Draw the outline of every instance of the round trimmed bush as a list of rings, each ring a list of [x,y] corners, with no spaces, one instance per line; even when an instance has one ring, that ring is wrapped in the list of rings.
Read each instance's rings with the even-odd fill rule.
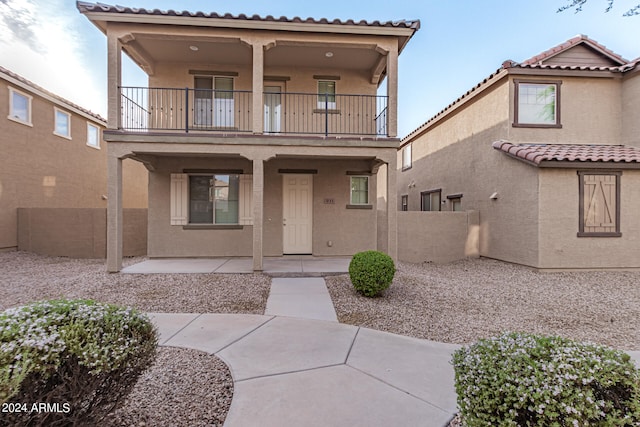
[[[123,402],[139,377],[156,360],[157,332],[150,319],[135,310],[86,300],[57,300],[36,303],[7,310],[0,314],[0,404],[11,411],[2,414],[0,425],[99,425],[101,419]]]
[[[376,251],[364,251],[354,255],[349,266],[349,273],[351,281],[354,286],[356,291],[368,297],[373,297],[378,295],[390,286],[396,270],[392,258],[382,252]]]
[[[640,422],[640,371],[636,369],[628,354],[599,345],[581,343],[558,337],[548,337],[519,333],[507,333],[498,337],[479,341],[467,348],[462,348],[454,353],[455,385],[458,397],[458,404],[464,425],[469,427],[495,425],[506,426],[638,426]]]

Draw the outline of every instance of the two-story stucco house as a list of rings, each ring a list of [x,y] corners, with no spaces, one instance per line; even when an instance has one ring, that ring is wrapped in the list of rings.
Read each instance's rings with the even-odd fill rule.
[[[586,36],[578,36],[521,63],[506,60],[498,70],[403,139],[398,155],[399,170],[398,189],[400,210],[477,210],[480,217],[480,255],[530,266],[543,270],[640,268],[640,67],[640,58],[630,62]]]
[[[379,248],[396,257],[396,187],[398,55],[420,25],[418,21],[380,22],[299,19],[150,10],[77,2],[78,9],[108,37],[108,129],[103,133],[109,150],[109,186],[108,271],[120,271],[122,254],[121,160],[129,158],[143,162],[149,171],[148,257],[187,257],[250,256],[256,271],[263,270],[263,257],[305,253],[320,256],[351,255],[359,251]],[[122,87],[122,53],[129,55],[148,75],[148,87]],[[376,176],[379,168],[389,169],[384,189],[377,188]],[[378,213],[375,196],[382,189],[388,208]],[[385,95],[377,92],[384,78],[387,89]]]
[[[0,66],[0,181],[0,251],[64,246],[68,241],[49,242],[50,236],[43,234],[37,236],[38,241],[20,242],[18,229],[28,229],[31,224],[19,224],[19,208],[43,208],[47,209],[72,208],[101,208],[103,212],[106,206],[107,182],[107,149],[101,135],[107,124],[102,117],[63,98],[11,71]],[[127,187],[123,199],[126,207],[145,208],[147,203],[147,171],[135,162],[126,162],[124,172]],[[51,216],[46,224],[39,224],[46,228],[54,228],[60,226]],[[84,256],[70,247],[68,252],[63,249],[62,254]],[[77,237],[69,235],[69,241]]]

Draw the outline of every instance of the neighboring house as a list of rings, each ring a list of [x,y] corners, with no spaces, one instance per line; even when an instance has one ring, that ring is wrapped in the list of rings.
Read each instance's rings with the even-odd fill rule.
[[[103,118],[48,91],[0,66],[0,202],[0,250],[15,250],[18,246],[18,208],[105,208],[107,195],[107,151],[102,136],[106,123]],[[127,187],[123,200],[127,207],[147,207],[147,182],[145,169],[129,161],[125,169]]]
[[[78,9],[107,36],[108,49],[109,122],[104,135],[109,150],[109,216],[107,270],[120,271],[122,255],[121,161],[127,157],[144,163],[149,171],[148,256],[157,257],[252,256],[254,269],[263,269],[263,257],[287,254],[310,254],[318,256],[342,256],[377,247],[396,257],[396,184],[398,55],[420,25],[418,21],[376,22],[246,16],[151,10],[78,2]],[[122,87],[122,52],[132,58],[149,76],[147,87]],[[376,207],[378,169],[388,169],[384,191],[388,204],[380,213]],[[386,94],[378,95],[378,88],[386,77]]]
[[[630,62],[585,36],[579,36],[521,63],[506,60],[497,71],[403,139],[398,155],[399,170],[398,187],[399,209],[441,211],[476,210],[480,217],[480,255],[546,270],[628,268],[640,268],[640,92],[640,58]]]

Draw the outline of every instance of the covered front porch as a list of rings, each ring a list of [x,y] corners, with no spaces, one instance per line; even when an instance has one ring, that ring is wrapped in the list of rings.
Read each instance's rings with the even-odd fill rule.
[[[303,255],[326,258],[349,258],[362,250],[382,250],[397,260],[396,201],[396,140],[339,139],[282,137],[280,145],[264,144],[263,138],[221,138],[163,135],[126,136],[104,134],[109,140],[109,191],[108,195],[107,268],[111,273],[122,270],[122,159],[129,158],[143,162],[149,170],[148,253],[150,259],[192,259],[193,266],[201,263],[206,272],[219,272],[236,268],[244,272],[278,270],[272,258],[290,255]],[[304,263],[296,261],[299,273],[312,271]],[[229,258],[218,266],[201,260]],[[290,263],[286,257],[279,262]]]

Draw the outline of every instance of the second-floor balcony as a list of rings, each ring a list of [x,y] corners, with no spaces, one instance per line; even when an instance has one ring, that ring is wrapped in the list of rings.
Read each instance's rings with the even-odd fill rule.
[[[262,129],[256,129],[253,122],[256,116],[252,110],[254,103],[252,91],[180,88],[121,87],[121,114],[118,129],[129,132],[145,132],[162,131],[197,132],[247,133],[314,135],[335,136],[345,135],[379,137],[388,137],[388,96],[324,93],[306,93],[267,91],[262,94]]]

